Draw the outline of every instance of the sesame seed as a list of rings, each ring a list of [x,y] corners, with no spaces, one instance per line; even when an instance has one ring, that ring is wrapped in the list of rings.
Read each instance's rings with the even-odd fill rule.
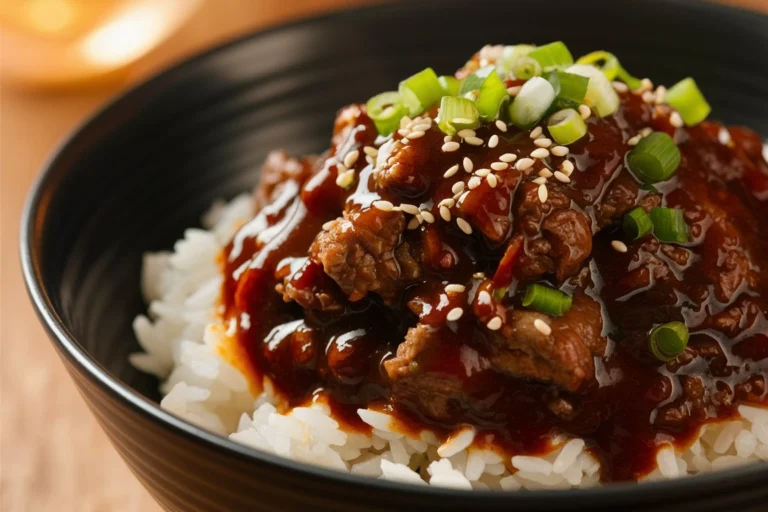
[[[458,226],[464,233],[468,235],[472,233],[472,229],[470,225],[467,221],[462,218],[458,217],[456,220],[456,222]]]
[[[500,161],[509,163],[513,162],[517,159],[517,155],[510,153],[504,153],[506,154],[502,154],[499,158]]]
[[[518,160],[515,166],[516,169],[520,171],[524,171],[528,169],[534,164],[534,160],[530,158],[523,158],[519,160]]]
[[[452,141],[450,141],[443,144],[442,149],[443,152],[453,152],[458,150],[460,146],[458,142]]]
[[[429,211],[423,210],[422,212],[421,210],[421,215],[424,220],[426,222],[431,224],[435,222],[435,218],[433,214]]]
[[[498,135],[495,134],[491,136],[489,140],[488,145],[490,148],[494,148],[498,145],[499,139]]]
[[[444,136],[444,143],[451,142],[453,139],[453,137],[449,135],[445,135],[447,136]]]
[[[367,155],[374,158],[378,155],[378,149],[375,148],[371,146],[366,146],[364,147],[363,148],[363,152]]]
[[[500,120],[497,120],[495,124],[496,126],[500,131],[505,132],[507,131],[507,125],[504,121]]]
[[[359,152],[358,150],[354,150],[346,154],[344,161],[344,165],[349,168],[353,167],[355,164],[359,156]]]
[[[449,208],[454,206],[455,204],[455,200],[451,198],[448,198],[444,199],[439,202],[439,206],[445,206]]]
[[[583,120],[587,120],[591,115],[591,110],[587,105],[581,104],[583,105],[579,105],[578,109],[581,116]]]
[[[467,143],[474,146],[479,146],[483,144],[483,140],[477,137],[473,136],[464,139],[466,143]]]
[[[509,166],[509,164],[505,162],[494,162],[490,164],[491,168],[496,171],[501,171],[506,170]]]
[[[480,185],[482,181],[481,177],[477,176],[472,176],[469,180],[467,184],[468,188],[472,190],[476,188]]]
[[[445,206],[440,206],[439,208],[439,212],[442,219],[447,222],[450,222],[451,218],[451,214],[449,209]]]
[[[419,227],[420,223],[416,217],[412,217],[407,226],[408,230],[413,230]]]
[[[622,253],[626,253],[628,250],[628,248],[624,242],[617,240],[613,240],[611,243],[612,248],[618,252]]]
[[[406,128],[402,128],[398,130],[398,135],[399,133],[402,137],[406,137],[410,132],[410,130]]]
[[[459,181],[453,184],[452,189],[451,189],[453,194],[458,194],[462,192],[464,190],[465,184],[463,181]]]
[[[486,177],[486,180],[488,184],[491,188],[495,188],[498,184],[498,180],[496,176],[492,174],[491,174]]]
[[[342,173],[337,176],[336,181],[337,186],[343,188],[347,188],[353,184],[355,175],[355,171],[350,169]]]
[[[562,172],[568,176],[570,176],[574,170],[574,166],[572,162],[568,160],[566,160],[562,162],[561,168]]]
[[[653,84],[651,80],[647,78],[643,78],[641,81],[641,86],[639,90],[642,91],[649,91],[653,89]]]
[[[565,146],[555,146],[549,150],[554,155],[560,157],[566,156],[569,152],[569,148]]]
[[[411,140],[420,138],[424,136],[426,132],[422,131],[411,131],[407,136],[407,138]]]
[[[553,175],[552,171],[546,168],[542,168],[538,173],[539,176],[545,178],[551,178]]]
[[[404,212],[413,215],[417,215],[420,211],[418,207],[414,205],[405,203],[404,203],[400,205],[400,209]]]
[[[392,210],[394,206],[391,202],[384,200],[379,200],[372,203],[373,207],[382,211],[390,211]]]
[[[445,291],[449,293],[461,293],[465,291],[465,286],[458,284],[449,284],[445,286]]]
[[[548,138],[544,137],[543,138],[539,138],[535,140],[534,139],[534,144],[539,147],[542,148],[548,148],[552,145],[552,141]]]
[[[342,163],[338,163],[336,164],[337,168],[337,174],[341,174],[347,171],[348,170],[346,166]]]
[[[533,151],[532,151],[530,155],[531,157],[540,159],[547,158],[550,154],[548,150],[544,148],[539,148]]]
[[[473,137],[477,134],[474,130],[470,129],[463,129],[458,132],[458,136],[461,138],[466,138]]]
[[[475,172],[476,176],[482,177],[486,177],[489,173],[490,175],[490,170],[488,169],[483,168],[479,169]]]
[[[463,309],[459,307],[455,307],[449,311],[446,317],[447,321],[454,321],[458,320],[462,317],[463,313]]]
[[[419,214],[417,214],[413,217],[420,223],[418,224],[422,224],[424,222],[424,218],[422,216],[420,212]]]
[[[463,167],[464,169],[467,173],[471,173],[473,169],[473,162],[468,157],[464,157],[463,162]]]
[[[684,123],[682,118],[679,113],[676,111],[671,114],[669,119],[670,123],[673,127],[678,128],[682,127]]]
[[[646,137],[652,133],[653,131],[653,129],[649,127],[646,127],[642,129],[639,132],[642,137]]]
[[[445,172],[443,176],[444,178],[448,178],[454,175],[455,175],[459,168],[458,164],[452,166],[446,171]]]
[[[639,135],[636,135],[627,140],[627,144],[631,146],[634,146],[638,144],[642,137],[638,134]]]
[[[473,278],[478,279],[485,279],[486,276],[485,273],[481,272],[477,272],[473,274]]]
[[[615,91],[622,93],[628,92],[629,88],[625,83],[617,81],[614,81],[612,84]]]
[[[408,115],[404,116],[400,119],[400,128],[404,128],[409,125],[412,121],[412,120]]]
[[[486,325],[489,330],[494,330],[492,331],[498,330],[500,329],[502,325],[502,321],[501,317],[497,316],[493,318],[486,324]]]
[[[545,322],[542,320],[538,318],[537,317],[534,321],[534,326],[538,331],[546,336],[550,335],[552,331],[550,326]]]
[[[457,202],[459,203],[463,202],[465,198],[469,195],[470,191],[468,190],[467,190],[462,193],[458,195],[458,197]]]
[[[559,181],[564,183],[568,183],[571,181],[569,177],[563,173],[559,171],[555,171],[554,173],[554,177]]]
[[[539,137],[542,134],[543,130],[541,126],[537,126],[531,131],[530,136],[531,139],[535,139]]]
[[[646,103],[650,104],[655,103],[655,95],[650,91],[646,91],[642,93],[642,100]]]
[[[507,88],[507,92],[509,95],[514,97],[517,96],[522,88],[522,86],[514,86]]]
[[[545,203],[547,201],[548,195],[548,190],[545,184],[541,184],[538,188],[538,197],[541,203]]]
[[[545,184],[547,182],[547,178],[543,177],[539,177],[534,179],[531,181],[539,185]]]
[[[656,98],[655,103],[658,105],[663,103],[665,99],[667,90],[664,86],[661,85],[656,88],[655,92],[655,96]]]

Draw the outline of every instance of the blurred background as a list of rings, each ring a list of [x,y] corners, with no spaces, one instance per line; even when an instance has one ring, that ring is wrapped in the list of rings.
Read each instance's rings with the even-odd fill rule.
[[[151,498],[130,473],[111,446],[80,399],[36,319],[24,291],[17,254],[19,216],[27,190],[55,145],[76,125],[110,97],[190,55],[243,34],[297,18],[372,3],[379,0],[0,0],[0,511],[160,511]],[[744,8],[768,13],[768,0],[720,0]]]

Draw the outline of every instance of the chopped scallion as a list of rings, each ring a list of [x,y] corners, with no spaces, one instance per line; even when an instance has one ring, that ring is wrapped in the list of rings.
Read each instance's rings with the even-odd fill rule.
[[[644,237],[653,231],[653,224],[650,217],[642,207],[636,207],[623,216],[623,229],[625,233],[630,240],[637,240]]]
[[[651,209],[650,216],[653,226],[653,230],[654,234],[659,241],[673,243],[684,243],[688,242],[689,236],[689,228],[685,221],[682,210],[673,208],[656,207]]]
[[[550,107],[555,97],[554,89],[548,81],[540,77],[533,77],[524,84],[516,97],[509,107],[510,120],[518,127],[523,129],[527,129],[535,125],[544,115]]]
[[[528,57],[520,57],[511,64],[510,71],[516,79],[527,80],[533,77],[541,75],[542,71],[541,67],[538,61]]]
[[[482,120],[489,121],[497,119],[502,106],[509,98],[505,85],[497,73],[494,66],[487,66],[476,71],[469,76],[465,78],[459,92],[462,96],[472,91],[477,91],[477,95],[476,99],[477,109]]]
[[[525,307],[530,307],[542,313],[555,316],[560,316],[570,309],[572,302],[572,298],[561,291],[538,283],[528,285],[522,304]]]
[[[619,98],[611,83],[600,70],[593,66],[582,64],[577,64],[570,67],[565,71],[589,78],[589,83],[584,99],[586,104],[594,109],[601,118],[612,114],[618,110],[619,104]]]
[[[660,325],[652,329],[649,338],[650,349],[653,355],[661,361],[665,362],[673,359],[684,352],[689,340],[690,334],[688,329],[683,322],[675,321]]]
[[[475,129],[479,124],[479,114],[476,105],[472,100],[465,98],[453,96],[444,96],[441,101],[437,122],[442,132],[448,135],[454,135],[459,131],[463,129]]]
[[[677,171],[681,158],[681,154],[674,141],[670,136],[663,132],[654,132],[642,139],[627,155],[627,164],[634,175],[645,183],[656,183],[667,180]]]
[[[577,64],[586,64],[594,66],[601,70],[608,80],[613,80],[616,78],[621,66],[615,55],[609,52],[600,50],[601,51],[595,51],[581,57],[577,60]]]
[[[390,135],[399,125],[400,119],[408,112],[402,103],[399,93],[392,91],[382,93],[370,98],[366,104],[366,110],[368,115],[373,121],[380,135]]]
[[[691,126],[703,121],[709,115],[711,108],[693,79],[689,77],[684,79],[673,86],[666,92],[665,99],[666,103],[675,108],[679,113],[686,125]]]
[[[547,122],[547,128],[553,138],[558,144],[565,145],[571,144],[584,136],[587,132],[586,124],[580,115],[576,110],[570,108],[556,112],[550,116]]]
[[[536,48],[527,55],[538,62],[544,71],[567,66],[573,64],[573,57],[565,44],[561,41],[556,41]]]
[[[550,72],[546,75],[547,80],[552,84],[556,94],[555,104],[560,108],[572,107],[576,108],[583,103],[589,83],[589,78],[575,74],[557,70]]]
[[[443,96],[458,96],[461,86],[462,81],[452,76],[440,76],[438,80],[442,88],[442,92]]]
[[[535,49],[535,46],[522,44],[521,45],[507,46],[503,48],[501,59],[498,60],[496,66],[498,72],[505,76],[512,71],[512,64],[518,59],[522,57],[526,57],[531,51]]]
[[[443,94],[443,90],[436,74],[431,68],[427,68],[415,74],[401,82],[399,86],[399,92],[403,103],[408,110],[408,114],[411,116],[419,115],[439,101]]]

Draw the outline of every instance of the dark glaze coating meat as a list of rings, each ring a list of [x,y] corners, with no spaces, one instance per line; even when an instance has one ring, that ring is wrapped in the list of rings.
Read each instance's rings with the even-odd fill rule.
[[[317,159],[296,160],[278,152],[268,158],[256,196],[260,213],[240,230],[225,251],[223,301],[227,317],[248,317],[236,333],[260,373],[269,377],[291,406],[303,403],[319,392],[327,396],[337,417],[350,428],[364,428],[354,411],[369,405],[389,410],[409,425],[446,434],[465,422],[478,427],[477,441],[514,453],[535,454],[547,449],[550,434],[559,432],[582,437],[602,463],[603,480],[634,480],[654,467],[657,435],[685,445],[703,423],[734,416],[739,402],[766,403],[768,348],[768,172],[758,136],[743,128],[732,128],[728,145],[718,141],[719,124],[704,122],[692,128],[672,128],[667,107],[648,104],[638,94],[622,93],[620,111],[604,119],[588,119],[589,135],[569,147],[569,155],[538,158],[528,170],[499,164],[512,153],[520,161],[537,148],[529,132],[489,124],[476,130],[480,146],[455,138],[458,150],[444,149],[444,136],[430,120],[417,119],[387,140],[381,139],[361,106],[349,106],[338,113],[330,152]],[[623,164],[629,139],[647,128],[669,132],[678,142],[683,158],[676,176],[652,190],[641,186]],[[621,239],[621,216],[638,205],[647,211],[660,205],[682,209],[693,238],[685,245],[663,244],[651,236],[628,244],[625,254],[614,250],[610,242]],[[657,324],[675,320],[684,321],[692,333],[686,352],[665,364],[652,357],[647,334]],[[573,307],[559,318],[521,307],[521,294],[528,282],[546,281],[573,296]],[[567,159],[575,167],[567,180],[551,176]],[[355,175],[351,182],[336,181],[350,166]],[[545,201],[541,196],[539,175],[547,176]],[[464,158],[472,162],[473,172],[464,171]]]

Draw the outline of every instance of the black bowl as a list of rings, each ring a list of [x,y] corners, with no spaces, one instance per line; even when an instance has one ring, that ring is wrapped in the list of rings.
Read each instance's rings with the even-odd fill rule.
[[[631,71],[667,84],[693,74],[714,106],[713,117],[732,123],[744,123],[768,135],[768,18],[711,4],[664,0],[636,2],[549,0],[518,0],[506,2],[449,1],[381,6],[309,20],[256,34],[205,54],[164,73],[128,93],[95,115],[56,152],[32,190],[23,217],[21,248],[24,275],[34,305],[55,346],[89,406],[129,466],[162,506],[171,511],[244,510],[509,510],[546,511],[561,510],[764,510],[768,508],[768,464],[759,464],[680,480],[641,485],[624,484],[591,490],[509,493],[465,492],[409,486],[350,476],[292,462],[240,446],[187,423],[158,408],[157,382],[128,365],[126,357],[138,347],[130,326],[133,318],[144,310],[138,287],[141,253],[170,247],[215,198],[230,197],[255,185],[261,161],[272,147],[298,154],[320,151],[327,146],[334,112],[340,106],[369,97],[426,65],[449,74],[485,42],[545,42],[562,38],[577,53],[600,48],[612,48]]]

